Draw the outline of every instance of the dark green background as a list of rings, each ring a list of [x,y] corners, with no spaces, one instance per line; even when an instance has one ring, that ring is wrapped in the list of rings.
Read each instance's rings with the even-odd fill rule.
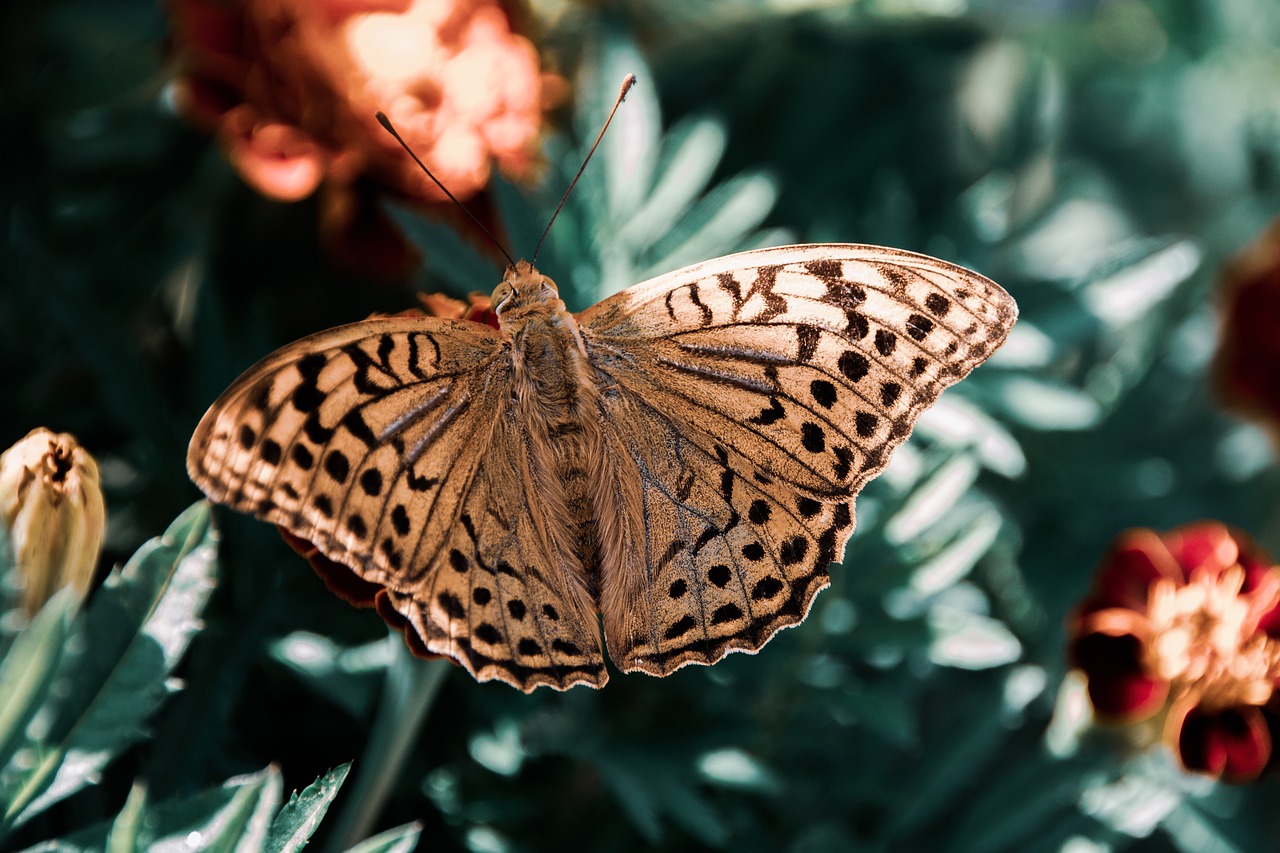
[[[649,1],[544,14],[543,51],[575,84],[578,101],[552,118],[545,187],[496,190],[513,238],[538,232],[624,69],[642,77],[621,118],[658,133],[704,119],[724,135],[712,191],[640,250],[628,243],[626,206],[609,187],[609,141],[558,225],[539,265],[580,309],[602,295],[602,259],[622,257],[638,275],[687,239],[707,255],[779,240],[870,242],[927,252],[973,267],[1006,286],[1023,310],[1018,334],[1003,353],[946,397],[970,413],[965,437],[922,426],[897,465],[859,499],[859,529],[808,621],[752,655],[658,679],[616,675],[606,690],[526,695],[449,672],[377,825],[424,821],[422,850],[522,851],[580,849],[1178,851],[1280,849],[1275,781],[1234,790],[1181,776],[1162,752],[1139,753],[1108,732],[1062,741],[1063,622],[1113,535],[1129,526],[1169,527],[1207,516],[1239,525],[1280,550],[1274,465],[1267,437],[1216,406],[1207,373],[1217,334],[1213,290],[1218,267],[1280,212],[1280,6],[1269,0],[734,2]],[[313,330],[415,305],[414,290],[487,291],[496,283],[449,256],[447,229],[398,211],[428,262],[410,281],[392,284],[333,265],[317,238],[315,203],[272,204],[243,187],[212,145],[166,108],[166,17],[153,2],[11,2],[0,13],[0,377],[0,447],[40,425],[74,433],[101,461],[109,511],[106,564],[122,560],[199,496],[184,474],[185,444],[204,409],[239,372],[272,349]],[[156,796],[186,794],[275,761],[293,788],[352,758],[357,772],[376,714],[380,669],[324,682],[299,675],[277,640],[307,630],[350,648],[384,637],[382,621],[333,597],[269,527],[224,513],[220,583],[181,671],[186,687],[153,720],[151,737],[116,760],[103,780],[5,841],[13,849],[113,816],[140,775]],[[955,577],[931,586],[917,570],[937,559],[957,559]],[[952,666],[959,651],[979,655],[971,666]]]

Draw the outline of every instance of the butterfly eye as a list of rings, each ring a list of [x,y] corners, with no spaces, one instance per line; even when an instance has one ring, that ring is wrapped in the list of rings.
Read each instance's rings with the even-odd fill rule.
[[[491,300],[493,310],[498,311],[502,310],[505,304],[515,292],[511,285],[504,281],[498,285],[492,293]]]

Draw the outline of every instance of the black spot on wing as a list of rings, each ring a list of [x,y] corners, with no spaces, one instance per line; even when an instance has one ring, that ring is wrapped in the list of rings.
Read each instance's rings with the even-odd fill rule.
[[[839,261],[831,259],[821,259],[806,262],[805,267],[808,272],[822,279],[829,285],[833,282],[841,281],[843,276],[843,264]]]
[[[278,466],[281,460],[282,454],[282,449],[279,443],[270,438],[266,438],[262,441],[259,451],[261,459],[268,464],[274,466]]]
[[[376,439],[372,431],[366,423],[362,414],[359,409],[352,409],[341,420],[341,425],[368,448],[372,448],[376,443]]]
[[[784,585],[777,577],[770,576],[761,579],[754,584],[751,593],[752,600],[759,601],[773,598],[782,590]]]
[[[835,386],[831,382],[821,379],[810,382],[810,391],[814,401],[825,408],[831,408],[837,400],[837,394]]]
[[[796,327],[798,343],[798,353],[797,357],[800,362],[809,362],[815,353],[820,339],[820,330],[815,326],[807,324],[801,324]]]
[[[440,592],[437,596],[437,602],[449,617],[453,619],[463,619],[466,615],[466,609],[460,600],[455,596],[448,592]]]
[[[328,443],[333,437],[333,430],[322,426],[319,419],[318,412],[312,411],[308,415],[304,422],[303,429],[304,433],[309,441],[317,445],[323,445]]]
[[[922,341],[932,330],[934,326],[933,321],[928,318],[916,313],[912,313],[908,318],[906,326],[906,330],[909,336],[918,341]]]
[[[665,630],[664,639],[671,640],[677,639],[696,627],[696,621],[691,615],[686,614]]]
[[[776,397],[771,397],[769,406],[761,411],[761,413],[755,417],[750,419],[751,423],[762,425],[768,425],[776,422],[784,418],[786,413],[784,408],[780,402]]]
[[[822,453],[825,449],[825,434],[822,428],[816,424],[809,422],[805,422],[802,426],[802,444],[806,450],[812,453]]]
[[[867,375],[870,367],[868,359],[859,352],[852,350],[846,350],[839,358],[837,364],[842,374],[851,381],[858,382]]]
[[[776,265],[761,266],[757,271],[757,277],[747,295],[746,299],[750,299],[752,295],[760,295],[764,301],[766,307],[752,322],[766,323],[787,311],[787,302],[782,296],[773,292],[780,267]]]
[[[333,479],[339,483],[344,483],[348,477],[349,471],[349,463],[345,455],[340,451],[335,449],[330,451],[325,457],[324,462],[324,468],[326,473]]]
[[[721,624],[742,618],[743,613],[737,605],[732,603],[728,603],[718,608],[713,612],[711,620],[713,625]]]
[[[365,494],[371,496],[377,496],[381,491],[383,479],[381,473],[378,469],[371,468],[364,471],[359,478],[360,485]]]
[[[314,456],[307,446],[299,442],[294,444],[291,450],[290,455],[294,463],[303,470],[310,470],[314,464]]]

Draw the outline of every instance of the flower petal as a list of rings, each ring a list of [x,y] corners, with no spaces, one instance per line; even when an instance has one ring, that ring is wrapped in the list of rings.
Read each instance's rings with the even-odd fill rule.
[[[1151,717],[1164,705],[1169,689],[1169,683],[1147,673],[1142,664],[1143,644],[1137,637],[1129,634],[1114,636],[1098,633],[1089,633],[1077,640],[1071,650],[1074,664],[1084,672],[1088,680],[1088,692],[1096,714],[1114,721],[1135,722]]]
[[[1271,739],[1268,727],[1259,708],[1252,706],[1233,707],[1214,712],[1206,710],[1199,706],[1189,706],[1180,719],[1171,715],[1169,731],[1176,731],[1176,750],[1180,760],[1187,769],[1216,776],[1221,775],[1227,781],[1237,783],[1251,781],[1265,768],[1271,754]]]
[[[1225,524],[1215,521],[1201,521],[1179,527],[1165,535],[1164,539],[1169,551],[1181,566],[1187,578],[1199,573],[1218,574],[1237,563],[1240,555],[1240,545]]]
[[[1185,582],[1185,576],[1160,536],[1153,530],[1142,528],[1125,531],[1117,539],[1100,566],[1094,592],[1087,601],[1086,609],[1090,610],[1111,607],[1123,607],[1142,612],[1146,610],[1149,586],[1155,581],[1162,578],[1169,579],[1180,585]]]
[[[1242,593],[1248,594],[1265,587],[1269,587],[1277,582],[1275,569],[1276,565],[1268,553],[1243,531],[1232,528],[1231,532],[1239,546],[1238,562],[1245,572],[1245,578],[1242,588]]]
[[[253,107],[241,105],[227,112],[220,130],[230,161],[245,181],[266,196],[281,201],[296,201],[311,195],[319,185],[324,173],[324,159],[320,148],[299,128],[261,118]]]

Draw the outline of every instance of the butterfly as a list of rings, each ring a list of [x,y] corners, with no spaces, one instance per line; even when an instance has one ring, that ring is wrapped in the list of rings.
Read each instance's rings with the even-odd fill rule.
[[[418,650],[453,658],[480,680],[500,679],[522,690],[606,684],[605,651],[620,670],[663,676],[687,664],[713,664],[732,651],[756,652],[781,629],[802,622],[854,529],[854,498],[910,433],[918,415],[1003,343],[1017,316],[1016,302],[994,282],[951,263],[902,250],[850,244],[813,244],[754,250],[697,264],[622,291],[575,315],[568,312],[553,282],[524,260],[509,266],[492,299],[501,326],[420,316],[372,319],[314,334],[278,350],[245,372],[208,410],[189,444],[188,473],[209,498],[285,528],[379,588],[379,609],[408,626]]]

